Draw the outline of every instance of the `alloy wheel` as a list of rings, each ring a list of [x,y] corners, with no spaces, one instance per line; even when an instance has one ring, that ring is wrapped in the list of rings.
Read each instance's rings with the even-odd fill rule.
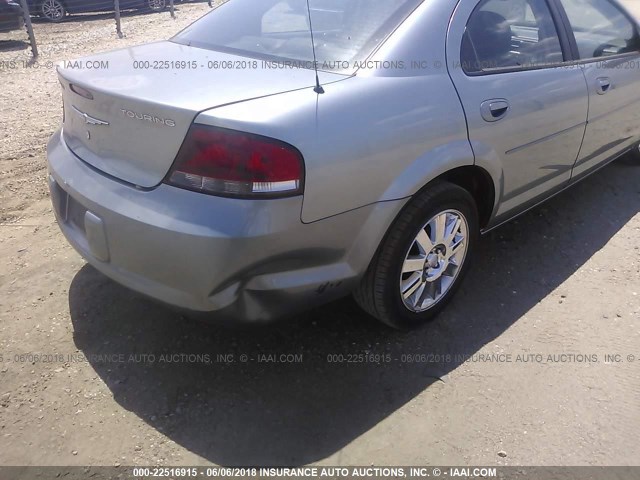
[[[163,10],[166,6],[166,0],[148,0],[148,4],[149,8],[153,11],[159,11]]]
[[[65,9],[61,2],[58,0],[44,0],[41,5],[41,12],[44,17],[49,20],[53,22],[58,22],[62,20],[66,14]]]
[[[467,251],[469,227],[466,219],[463,214],[456,210],[446,210],[435,215],[419,230],[408,251],[403,262],[399,285],[401,297],[406,308],[415,313],[424,312],[439,302],[446,294],[454,283],[466,258]]]

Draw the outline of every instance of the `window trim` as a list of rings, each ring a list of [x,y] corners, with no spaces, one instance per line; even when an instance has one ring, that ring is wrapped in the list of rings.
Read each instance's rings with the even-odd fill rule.
[[[579,50],[575,36],[575,33],[572,27],[565,9],[560,0],[548,0],[555,4],[568,35],[572,53],[574,60],[577,65],[584,65],[594,63],[602,62],[640,55],[640,48],[638,51],[626,52],[617,54],[598,57],[580,58]],[[604,0],[615,8],[631,23],[635,30],[635,35],[640,41],[640,23],[616,0]]]
[[[627,58],[640,57],[640,50],[638,51],[626,52],[618,54],[598,57],[592,57],[587,59],[583,59],[575,60],[574,65],[586,65],[596,63],[602,63],[606,62],[619,60]]]
[[[469,72],[462,68],[463,73],[468,77],[476,77],[501,74],[506,73],[515,73],[557,68],[565,68],[575,63],[574,51],[571,41],[574,33],[566,31],[567,25],[563,19],[557,4],[558,0],[543,0],[549,11],[558,36],[563,58],[563,62],[557,62],[541,65],[520,66],[508,67],[498,67],[489,69],[485,69],[477,72]],[[459,48],[460,56],[460,64],[463,65],[462,56],[462,42],[466,33],[466,26],[478,7],[484,0],[479,0],[469,16],[465,25],[465,31]],[[575,47],[577,50],[577,42]]]

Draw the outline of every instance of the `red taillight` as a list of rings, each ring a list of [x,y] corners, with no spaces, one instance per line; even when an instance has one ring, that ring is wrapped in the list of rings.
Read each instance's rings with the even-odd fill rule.
[[[241,197],[281,197],[302,194],[304,174],[303,158],[299,151],[289,144],[270,138],[222,128],[193,124],[188,132],[186,138],[166,179],[169,184],[188,189],[217,195]]]

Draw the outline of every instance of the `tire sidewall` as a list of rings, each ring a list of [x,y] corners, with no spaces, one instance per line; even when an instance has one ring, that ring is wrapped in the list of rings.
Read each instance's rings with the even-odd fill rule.
[[[443,309],[455,294],[463,280],[472,262],[479,238],[478,212],[472,197],[465,189],[451,185],[454,187],[442,191],[432,198],[424,208],[420,209],[419,214],[413,216],[404,230],[389,247],[389,254],[394,257],[384,293],[384,300],[394,317],[394,326],[406,329],[415,328],[427,322]],[[467,221],[468,228],[467,251],[461,269],[452,286],[434,306],[423,312],[417,313],[411,311],[405,306],[400,293],[399,284],[402,267],[407,253],[419,231],[432,217],[439,213],[449,209],[459,211]]]

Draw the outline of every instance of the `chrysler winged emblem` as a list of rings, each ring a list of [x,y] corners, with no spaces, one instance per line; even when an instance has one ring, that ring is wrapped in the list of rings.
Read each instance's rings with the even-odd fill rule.
[[[73,110],[81,117],[83,118],[86,124],[95,125],[109,125],[109,122],[104,121],[93,117],[83,112],[74,106],[72,105]]]

